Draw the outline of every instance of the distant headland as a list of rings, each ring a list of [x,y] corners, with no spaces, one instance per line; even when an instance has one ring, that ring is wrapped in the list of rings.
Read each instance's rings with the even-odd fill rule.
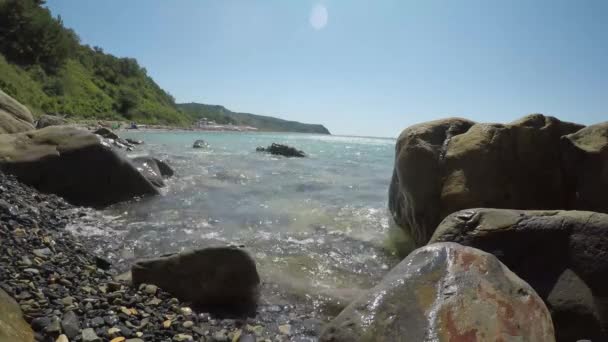
[[[131,122],[150,126],[168,126],[176,128],[198,128],[201,119],[216,123],[218,130],[223,127],[227,130],[250,130],[330,134],[323,125],[312,125],[259,115],[232,112],[221,106],[198,104],[177,104],[173,96],[154,81],[136,59],[116,57],[103,51],[100,47],[81,44],[78,35],[71,29],[64,27],[61,17],[55,18],[42,2],[29,0],[21,2],[12,1],[0,2],[0,89],[32,110],[33,115],[37,118],[45,114],[53,114],[75,122],[97,120]],[[206,129],[211,129],[213,125],[207,125]],[[244,129],[234,129],[236,125]]]

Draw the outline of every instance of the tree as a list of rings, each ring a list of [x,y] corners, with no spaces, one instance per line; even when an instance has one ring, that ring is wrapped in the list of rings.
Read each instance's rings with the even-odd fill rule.
[[[130,112],[135,108],[136,108],[139,103],[139,99],[138,95],[134,90],[126,88],[121,88],[118,99],[118,111],[126,117],[129,118],[130,116]]]
[[[39,64],[48,72],[56,72],[58,68],[62,66],[70,55],[79,46],[79,40],[74,31],[65,28],[60,17],[54,19],[49,10],[41,6],[46,2],[39,0],[5,0],[0,3],[0,50],[11,62],[26,66],[30,65]]]

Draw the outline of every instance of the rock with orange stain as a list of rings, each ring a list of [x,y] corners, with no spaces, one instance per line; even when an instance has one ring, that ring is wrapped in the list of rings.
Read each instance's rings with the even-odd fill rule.
[[[508,341],[534,342],[555,341],[551,317],[544,303],[534,290],[492,255],[479,250],[454,243],[439,243],[417,249],[398,265],[376,286],[350,305],[323,330],[321,341],[345,342],[356,341],[366,342],[399,341],[407,342],[430,341],[463,342]]]
[[[447,217],[437,228],[430,242],[454,242],[480,249],[497,256],[503,263],[535,289],[548,306],[555,326],[556,340],[565,342],[581,340],[608,341],[608,227],[608,214],[580,211],[532,211],[497,209],[470,209],[457,212]]]

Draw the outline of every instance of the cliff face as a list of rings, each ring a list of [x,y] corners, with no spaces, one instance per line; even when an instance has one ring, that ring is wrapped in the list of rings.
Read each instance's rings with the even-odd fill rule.
[[[285,120],[273,117],[246,113],[239,113],[231,111],[222,106],[196,103],[186,103],[182,104],[177,104],[179,108],[193,119],[197,120],[201,118],[206,118],[219,124],[230,124],[255,127],[262,131],[289,132],[311,133],[322,134],[330,134],[329,130],[322,125],[316,124],[309,124]]]

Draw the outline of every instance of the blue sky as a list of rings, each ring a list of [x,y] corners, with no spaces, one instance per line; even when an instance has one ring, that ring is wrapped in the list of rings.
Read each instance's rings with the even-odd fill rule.
[[[608,120],[608,0],[443,0],[324,0],[47,0],[48,7],[79,34],[83,43],[99,46],[109,53],[136,58],[154,79],[180,102],[198,102],[223,105],[232,110],[271,115],[287,119],[326,125],[333,133],[372,136],[396,136],[404,128],[414,123],[450,116],[466,117],[478,121],[507,122],[529,113],[539,112],[586,124]]]

